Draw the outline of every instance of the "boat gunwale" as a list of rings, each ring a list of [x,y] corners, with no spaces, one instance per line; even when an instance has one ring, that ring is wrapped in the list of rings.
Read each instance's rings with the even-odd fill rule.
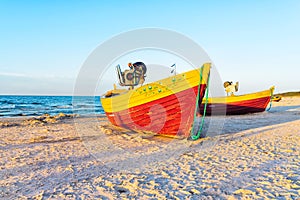
[[[270,89],[264,90],[262,91],[245,94],[240,95],[228,96],[216,97],[212,97],[208,98],[208,104],[225,104],[236,103],[238,102],[251,100],[266,97],[271,97],[275,88],[273,85]],[[203,97],[202,103],[205,103],[206,99],[204,98]]]
[[[163,98],[168,96],[185,90],[190,89],[199,84],[199,76],[193,75],[196,73],[200,75],[202,69],[202,77],[200,85],[204,84],[206,85],[210,70],[212,64],[208,63],[204,63],[201,67],[172,76],[149,83],[132,90],[128,90],[128,92],[125,92],[119,95],[115,95],[110,97],[100,98],[103,107],[105,112],[114,112],[119,111],[153,101],[157,99]],[[130,96],[133,95],[140,89],[152,86],[157,84],[164,88],[167,88],[167,90],[162,92],[163,93],[151,95],[147,97],[141,95],[134,97],[138,99],[133,99],[130,103],[127,101],[125,102],[124,100],[129,99]],[[173,79],[179,78],[180,81],[174,84]],[[116,105],[116,104],[112,107],[114,101],[117,102],[124,102],[126,103],[120,103]],[[148,99],[140,104],[144,99]],[[182,76],[185,79],[180,79]]]

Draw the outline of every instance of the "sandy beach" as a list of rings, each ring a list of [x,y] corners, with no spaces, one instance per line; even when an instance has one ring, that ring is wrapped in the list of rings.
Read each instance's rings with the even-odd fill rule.
[[[218,117],[207,117],[204,130],[207,137],[196,141],[182,140],[156,136],[145,133],[138,133],[111,126],[104,116],[83,117],[79,116],[59,115],[55,117],[45,116],[34,118],[0,118],[0,199],[156,199],[300,199],[300,97],[285,97],[279,102],[274,102],[271,111],[251,115]]]

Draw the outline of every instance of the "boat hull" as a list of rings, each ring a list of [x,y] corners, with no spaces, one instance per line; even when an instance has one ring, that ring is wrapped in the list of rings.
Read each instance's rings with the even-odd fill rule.
[[[271,87],[270,90],[267,90],[255,93],[245,95],[237,96],[233,96],[214,98],[210,98],[208,104],[207,102],[206,114],[209,115],[239,115],[252,113],[263,112],[265,111],[271,99],[272,94],[274,90],[274,87]],[[205,100],[203,100],[201,105],[200,108],[200,113],[203,114],[204,110]]]
[[[191,72],[183,73],[172,77],[148,84],[122,95],[110,98],[101,98],[101,102],[103,107],[110,122],[114,125],[133,130],[150,132],[161,135],[176,137],[188,137],[190,134],[190,130],[194,121],[194,114],[196,105],[197,95],[199,92],[199,101],[201,102],[205,92],[207,79],[209,75],[210,65],[202,67],[202,77],[200,77],[199,70],[194,70]]]
[[[148,131],[159,134],[167,136],[179,136],[188,137],[190,129],[194,119],[193,117],[195,108],[197,91],[198,91],[198,87],[194,87],[172,95],[147,103],[127,109],[122,111],[116,112],[107,112],[106,114],[108,118],[113,125],[120,126],[128,129],[144,131]],[[206,86],[207,85],[201,85],[202,97]]]

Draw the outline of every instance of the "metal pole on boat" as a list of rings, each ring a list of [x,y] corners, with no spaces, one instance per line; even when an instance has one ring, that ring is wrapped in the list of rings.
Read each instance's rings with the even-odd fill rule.
[[[171,73],[175,72],[174,74],[176,75],[176,63],[174,63],[171,67],[171,68],[175,67],[174,68],[171,72]]]

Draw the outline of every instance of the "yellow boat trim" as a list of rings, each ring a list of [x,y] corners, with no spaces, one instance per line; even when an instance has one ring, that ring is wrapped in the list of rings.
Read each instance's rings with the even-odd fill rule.
[[[202,67],[197,69],[186,72],[173,76],[154,82],[145,85],[140,87],[133,90],[128,90],[128,92],[119,95],[106,98],[101,96],[101,102],[105,112],[118,112],[133,107],[147,103],[152,101],[166,97],[199,85],[200,79],[200,70],[202,70],[202,77],[201,84],[207,84],[207,80],[209,75],[211,64],[206,62]]]
[[[272,95],[274,91],[275,87],[273,86],[268,90],[266,90],[259,92],[248,94],[235,96],[231,96],[217,97],[208,98],[208,103],[211,104],[220,103],[224,104],[233,103],[241,101],[245,101],[253,99],[267,97]],[[206,101],[206,99],[203,99],[202,103],[205,103]]]

